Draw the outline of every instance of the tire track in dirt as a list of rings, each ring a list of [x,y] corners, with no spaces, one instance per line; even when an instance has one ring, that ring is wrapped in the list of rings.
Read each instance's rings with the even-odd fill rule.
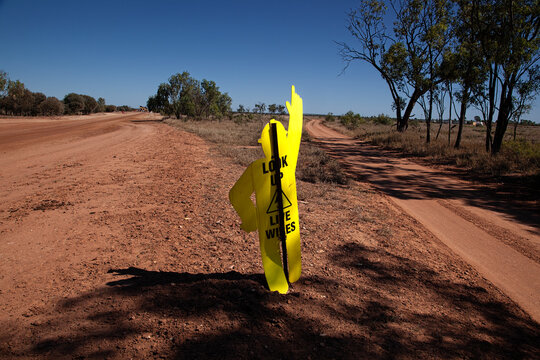
[[[417,220],[447,246],[472,265],[485,277],[521,306],[535,321],[540,322],[540,266],[538,262],[538,245],[540,241],[538,228],[530,224],[520,224],[509,215],[513,210],[509,208],[505,213],[496,212],[489,209],[489,200],[479,195],[478,187],[473,184],[463,181],[401,158],[394,157],[375,147],[353,139],[326,127],[318,119],[307,122],[306,129],[312,137],[348,167],[349,173],[360,180],[372,183],[402,209]],[[484,226],[478,226],[469,219],[459,216],[470,213],[480,215]],[[486,222],[492,224],[494,229],[502,228],[505,230],[485,232]],[[510,233],[514,238],[508,239]]]

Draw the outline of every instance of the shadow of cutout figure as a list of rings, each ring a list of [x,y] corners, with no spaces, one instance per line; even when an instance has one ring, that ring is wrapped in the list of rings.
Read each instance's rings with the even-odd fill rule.
[[[158,271],[152,271],[134,267],[130,267],[125,269],[111,269],[107,272],[117,276],[128,275],[133,276],[129,278],[109,282],[105,285],[111,286],[124,287],[132,287],[136,288],[159,285],[167,285],[171,283],[184,284],[189,284],[209,280],[219,280],[234,281],[249,280],[260,284],[264,287],[264,280],[261,275],[255,274],[242,274],[235,271],[231,271],[224,273],[212,273],[208,274],[196,273],[198,274]]]
[[[288,284],[297,281],[301,274],[301,254],[299,221],[295,175],[299,149],[301,140],[303,120],[303,102],[292,85],[291,94],[291,102],[285,102],[289,113],[289,126],[287,131],[279,121],[273,119],[263,128],[259,142],[262,147],[265,157],[252,162],[246,169],[230,191],[229,196],[232,205],[242,220],[241,228],[247,232],[258,230],[262,261],[265,275],[270,290],[285,294],[288,290]],[[286,249],[289,279],[286,278],[281,259],[280,248],[280,221],[286,235]],[[279,160],[274,159],[271,143],[270,124],[276,124]],[[283,212],[283,219],[279,219],[281,213],[277,206],[278,181],[281,181]],[[251,196],[255,191],[256,205],[252,203]],[[280,179],[277,179],[276,169],[280,169]]]

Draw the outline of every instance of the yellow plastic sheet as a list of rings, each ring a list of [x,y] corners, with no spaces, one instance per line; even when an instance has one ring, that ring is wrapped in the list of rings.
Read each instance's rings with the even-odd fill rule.
[[[283,294],[288,291],[288,284],[282,264],[280,249],[278,200],[276,165],[279,160],[282,193],[284,230],[286,234],[286,243],[289,277],[290,284],[297,281],[301,274],[301,262],[300,233],[295,174],[302,132],[303,118],[303,105],[300,97],[292,86],[291,102],[286,103],[289,114],[289,127],[287,132],[280,122],[273,119],[264,127],[259,141],[266,157],[257,160],[249,165],[230,191],[229,196],[230,201],[242,220],[241,228],[247,232],[258,230],[262,261],[266,278],[271,291],[277,291]],[[270,123],[276,123],[279,154],[280,159],[274,159],[271,142]],[[255,191],[256,205],[251,200],[251,194]]]

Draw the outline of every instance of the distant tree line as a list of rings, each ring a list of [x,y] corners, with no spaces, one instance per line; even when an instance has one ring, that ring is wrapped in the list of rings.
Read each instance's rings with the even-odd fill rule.
[[[357,8],[350,11],[347,24],[350,33],[357,41],[354,45],[343,42],[339,43],[340,53],[348,66],[352,61],[360,60],[370,64],[386,82],[393,100],[392,107],[396,112],[397,131],[406,131],[415,104],[420,104],[425,115],[427,130],[426,142],[430,142],[430,121],[436,115],[441,121],[447,109],[449,118],[455,113],[458,119],[458,128],[454,147],[459,148],[467,109],[472,105],[481,112],[486,128],[485,149],[495,154],[500,151],[504,134],[510,121],[519,122],[520,117],[529,111],[533,100],[540,90],[540,69],[538,65],[540,38],[540,6],[538,0],[395,0],[386,2],[379,0],[362,0]],[[393,19],[393,27],[386,27],[389,18]],[[497,126],[493,134],[492,125],[495,121]]]
[[[267,106],[264,102],[257,102],[254,106],[250,112],[249,107],[244,107],[244,105],[240,104],[237,109],[236,112],[241,114],[248,113],[252,112],[256,114],[269,114],[273,115],[274,114],[285,115],[285,106],[283,105],[271,104]]]
[[[195,79],[187,72],[173,74],[168,80],[168,82],[160,84],[155,95],[148,97],[147,106],[149,111],[158,112],[171,116],[172,115],[179,119],[182,115],[198,119],[207,118],[211,116],[219,117],[228,116],[231,112],[231,108],[232,100],[227,93],[222,93],[214,81],[204,79],[201,81]]]
[[[100,97],[97,100],[91,96],[82,94],[71,93],[66,95],[62,101],[54,97],[49,97],[40,92],[33,92],[27,89],[24,84],[18,80],[10,80],[6,72],[0,70],[0,114],[6,115],[23,116],[48,116],[68,114],[88,114],[100,112],[129,111],[135,110],[126,105],[117,107],[113,105],[107,105],[104,98]]]

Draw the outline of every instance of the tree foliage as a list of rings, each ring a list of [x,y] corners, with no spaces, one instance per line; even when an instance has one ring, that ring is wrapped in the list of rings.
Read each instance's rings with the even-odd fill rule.
[[[85,115],[98,112],[103,111],[101,106],[99,102],[95,100],[92,96],[82,94],[70,93],[65,96],[63,100],[66,114],[85,114]],[[105,99],[101,98],[103,105],[103,110]]]
[[[450,29],[449,22],[451,15],[451,9],[447,0],[432,0],[428,1],[412,0],[404,0],[391,3],[391,12],[395,20],[393,31],[387,30],[384,20],[388,10],[384,2],[376,0],[363,0],[358,8],[350,11],[347,23],[349,32],[358,42],[358,47],[351,46],[343,42],[338,43],[341,56],[348,66],[353,61],[359,60],[366,62],[376,69],[388,85],[393,100],[392,106],[396,113],[398,131],[405,131],[414,106],[422,95],[443,81],[445,58]]]
[[[7,80],[7,84],[5,92],[6,94],[0,101],[0,107],[3,113],[10,115],[23,115],[27,116],[32,115],[32,111],[34,106],[34,94],[30,90],[26,89],[23,83],[18,80],[15,81]]]
[[[39,105],[41,114],[46,116],[61,115],[64,113],[64,103],[55,97],[48,97]]]
[[[227,93],[222,93],[214,81],[204,79],[201,81],[192,78],[188,72],[173,74],[169,79],[167,83],[160,84],[155,95],[148,97],[147,106],[150,111],[159,112],[179,118],[183,115],[196,118],[207,118],[211,116],[221,117],[231,113],[232,100]]]
[[[68,114],[82,114],[84,110],[85,107],[84,98],[83,96],[75,93],[70,93],[65,96],[63,100],[65,107],[65,113]]]
[[[105,98],[101,97],[97,99],[98,107],[98,112],[105,112],[106,104]]]

